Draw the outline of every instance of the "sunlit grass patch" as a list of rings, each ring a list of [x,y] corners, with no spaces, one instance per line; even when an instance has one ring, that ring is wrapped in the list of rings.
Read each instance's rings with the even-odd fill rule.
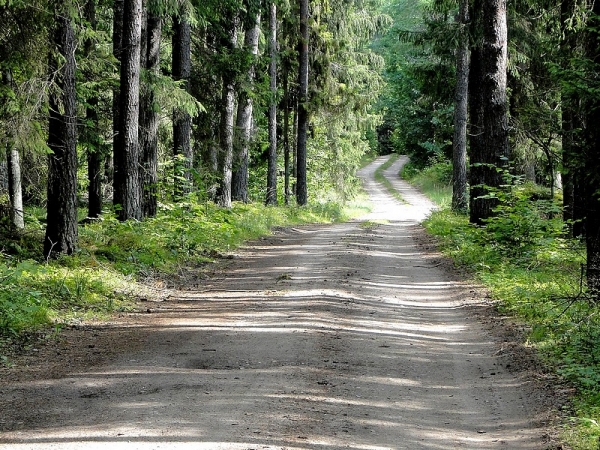
[[[420,171],[411,166],[410,163],[405,166],[401,172],[401,175],[422,192],[437,205],[442,208],[450,207],[452,198],[452,167],[450,163],[446,162],[438,162]]]

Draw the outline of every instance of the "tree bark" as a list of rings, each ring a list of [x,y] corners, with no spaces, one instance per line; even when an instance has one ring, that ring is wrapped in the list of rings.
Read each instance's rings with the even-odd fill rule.
[[[49,258],[62,253],[71,255],[76,249],[78,240],[77,205],[77,112],[75,82],[75,73],[76,67],[75,56],[76,42],[73,28],[67,5],[57,3],[56,8],[54,29],[50,40],[60,56],[56,57],[51,51],[49,62],[49,68],[58,88],[50,91],[49,106],[48,146],[52,152],[48,157],[47,222],[44,243],[44,257]]]
[[[308,54],[309,32],[308,24],[309,4],[308,0],[300,0],[300,16],[299,71],[299,95],[298,114],[296,168],[297,172],[297,179],[296,196],[297,204],[301,206],[307,204],[307,142],[308,120]]]
[[[562,92],[562,164],[563,196],[563,219],[569,228],[569,236],[574,237],[583,237],[583,219],[585,215],[584,197],[582,184],[583,174],[582,162],[580,157],[581,137],[579,132],[584,126],[581,115],[581,101],[576,92]],[[562,48],[562,68],[566,71],[570,69],[574,51],[578,48],[578,37],[571,27],[571,20],[575,14],[576,5],[574,0],[563,0],[561,4],[562,40],[561,44]]]
[[[583,158],[585,163],[584,177],[584,192],[586,216],[584,222],[585,237],[587,252],[587,262],[586,267],[588,291],[592,298],[597,303],[600,299],[600,197],[597,192],[600,185],[600,126],[600,99],[589,92],[584,100],[584,111],[586,111],[586,144],[583,149],[584,153]],[[595,70],[587,76],[590,82],[596,84],[600,81],[597,69],[600,65],[600,50],[598,44],[600,25],[600,2],[596,1],[593,6],[592,13],[587,24],[586,49],[587,56],[595,66]]]
[[[10,205],[9,217],[12,225],[18,230],[24,229],[24,214],[22,192],[22,183],[20,157],[18,150],[14,146],[13,142],[9,139],[6,145],[6,170],[8,190]],[[12,89],[13,82],[11,70],[7,69],[2,69],[2,83],[10,89]]]
[[[190,191],[192,180],[191,170],[193,162],[193,156],[191,144],[192,119],[189,113],[182,109],[176,109],[173,114],[173,138],[174,144],[173,152],[175,156],[181,155],[181,159],[176,159],[175,168],[177,175],[175,178],[175,192],[180,195]],[[172,61],[172,72],[174,80],[183,82],[183,89],[189,92],[191,72],[191,26],[188,19],[183,14],[173,17],[174,31],[172,45],[173,60]],[[183,176],[183,182],[178,176]]]
[[[87,216],[91,218],[96,218],[100,216],[102,212],[103,199],[102,192],[102,182],[104,177],[102,148],[101,140],[98,134],[98,124],[99,120],[97,111],[98,101],[97,95],[93,95],[87,99],[85,129],[87,148],[88,182],[88,211]],[[88,0],[85,5],[84,14],[92,30],[96,30],[97,26],[96,13],[96,0]],[[88,57],[95,51],[95,45],[93,39],[86,39],[84,51]]]
[[[22,192],[21,170],[20,157],[18,150],[9,143],[6,150],[8,179],[8,188],[10,203],[10,219],[13,226],[18,230],[24,229],[24,210]]]
[[[481,50],[474,48],[471,69],[472,73],[470,86],[474,91],[471,96],[472,102],[471,114],[475,113],[474,128],[471,134],[471,176],[470,221],[477,224],[483,224],[485,220],[493,215],[493,209],[497,204],[497,199],[489,193],[502,185],[502,169],[508,166],[508,129],[506,91],[507,43],[506,0],[484,0],[481,13],[483,38]],[[474,8],[474,16],[479,11]],[[474,5],[480,6],[477,0]]]
[[[488,216],[491,212],[491,204],[486,200],[479,198],[487,194],[485,187],[487,176],[489,170],[483,163],[485,156],[484,133],[483,66],[482,27],[482,20],[483,0],[473,0],[471,27],[472,42],[468,92],[470,125],[469,134],[470,166],[469,177],[470,193],[469,197],[470,223],[481,224],[481,216]]]
[[[468,103],[469,58],[469,37],[467,28],[469,21],[469,0],[461,0],[459,9],[458,24],[460,28],[460,41],[456,57],[456,67],[457,77],[455,93],[453,154],[453,180],[452,211],[466,212],[468,208],[467,181],[467,125]]]
[[[289,137],[290,127],[289,121],[290,111],[290,98],[288,76],[288,71],[286,67],[284,67],[283,72],[283,118],[283,137],[284,159],[284,191],[285,205],[289,204],[291,194],[290,189],[290,153],[291,153]]]
[[[115,169],[114,178],[115,190],[120,192],[120,200],[118,218],[122,221],[130,219],[142,220],[142,192],[139,173],[140,151],[138,138],[139,122],[140,51],[142,14],[142,0],[125,0],[123,22],[123,40],[120,85],[120,107],[119,130],[115,155]]]
[[[269,142],[267,180],[267,190],[265,203],[268,205],[277,205],[277,110],[276,106],[277,94],[277,84],[276,80],[277,70],[277,16],[275,2],[270,3],[269,41],[270,61],[269,67],[270,87],[269,124],[268,122]]]
[[[235,96],[235,76],[232,70],[225,70],[223,77],[220,130],[220,147],[218,157],[218,164],[219,184],[217,188],[216,199],[218,205],[227,208],[231,208],[232,204],[231,188],[233,155]],[[237,39],[237,27],[238,19],[233,19],[227,43],[226,44],[230,49],[234,49]]]
[[[119,189],[120,188],[114,181],[114,174],[117,169],[116,165],[115,156],[117,150],[119,134],[120,114],[120,86],[118,83],[113,89],[113,108],[112,112],[113,120],[113,152],[112,157],[107,158],[105,166],[105,172],[107,180],[113,182],[113,204],[122,204],[121,198],[122,194]],[[113,32],[112,37],[113,51],[113,55],[118,62],[118,69],[120,72],[120,67],[122,56],[123,15],[124,11],[124,0],[114,0],[113,13]]]
[[[87,155],[88,173],[88,211],[87,216],[91,218],[98,218],[102,213],[103,200],[102,189],[102,183],[104,176],[104,168],[103,166],[104,158],[102,154],[101,144],[99,139],[96,138],[92,149],[88,147]],[[88,100],[90,107],[86,107],[86,122],[91,125],[92,130],[88,130],[92,135],[98,128],[98,115],[96,108],[98,101],[97,97]]]
[[[160,70],[160,46],[162,30],[162,19],[149,9],[146,16],[145,29],[142,35],[142,41],[141,66],[146,70],[145,82],[142,86],[140,98],[140,119],[139,128],[141,152],[142,213],[144,217],[156,217],[157,208],[158,158],[158,136],[159,116],[154,94],[155,82]]]
[[[248,179],[249,149],[252,133],[253,100],[249,93],[249,91],[254,84],[255,74],[255,64],[253,60],[246,76],[247,88],[241,87],[238,97],[238,106],[235,130],[234,143],[234,159],[232,171],[232,199],[237,201],[248,202]],[[244,45],[254,59],[258,53],[258,47],[260,32],[260,14],[257,13],[254,24],[250,29],[246,30]]]

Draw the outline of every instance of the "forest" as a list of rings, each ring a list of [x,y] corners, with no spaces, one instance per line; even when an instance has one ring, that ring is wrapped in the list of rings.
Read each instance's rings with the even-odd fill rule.
[[[448,256],[488,287],[500,310],[523,321],[527,340],[554,375],[577,391],[565,416],[565,440],[575,448],[595,448],[600,437],[600,324],[598,313],[600,281],[600,2],[589,0],[269,0],[0,0],[0,335],[3,348],[30,338],[35,332],[135,308],[132,299],[159,282],[176,283],[181,273],[223,255],[230,249],[277,226],[316,221],[340,221],[365,210],[356,170],[370,158],[393,153],[411,157],[402,175],[434,198],[441,207],[424,224]],[[3,365],[11,360],[0,349]]]

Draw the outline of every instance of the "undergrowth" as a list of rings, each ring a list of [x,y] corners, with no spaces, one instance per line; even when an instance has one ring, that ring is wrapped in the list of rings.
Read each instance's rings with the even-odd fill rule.
[[[365,212],[366,208],[360,203],[349,204],[345,206],[335,203],[317,204],[307,207],[266,207],[260,204],[236,203],[232,209],[222,209],[209,202],[198,202],[191,198],[186,201],[161,205],[157,217],[140,222],[135,221],[119,222],[113,214],[108,212],[99,220],[79,228],[79,251],[74,255],[45,262],[42,256],[43,225],[31,214],[25,231],[16,236],[6,229],[0,230],[2,245],[0,253],[0,348],[3,341],[18,339],[20,335],[44,328],[86,319],[102,319],[114,312],[130,310],[135,307],[134,297],[144,292],[144,281],[176,274],[184,267],[197,266],[237,247],[246,241],[269,233],[273,227],[312,222],[335,222]]]
[[[432,164],[421,170],[419,170],[409,162],[403,168],[401,172],[401,176],[427,195],[435,204],[443,208],[450,206],[452,194],[452,164],[446,161],[433,161]]]
[[[572,417],[565,426],[563,437],[572,449],[597,450],[600,439],[600,321],[598,306],[586,296],[581,270],[585,262],[585,246],[578,240],[567,238],[561,217],[559,205],[538,187],[526,184],[513,186],[501,195],[501,203],[496,212],[496,216],[481,227],[471,226],[467,216],[453,213],[446,208],[434,212],[424,223],[427,230],[438,238],[441,250],[459,265],[468,268],[489,290],[500,310],[522,320],[529,330],[528,344],[536,348],[539,354],[555,372],[576,387],[577,395],[569,411]],[[440,168],[433,167],[422,173],[408,174],[429,195]],[[449,205],[452,190],[436,202]]]

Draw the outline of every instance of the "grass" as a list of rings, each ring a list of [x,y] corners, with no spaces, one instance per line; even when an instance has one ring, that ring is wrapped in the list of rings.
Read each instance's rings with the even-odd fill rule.
[[[410,164],[405,165],[401,173],[402,177],[408,181],[431,199],[434,203],[442,208],[447,208],[451,206],[452,192],[452,187],[451,183],[452,177],[452,167],[447,163],[440,163],[429,166],[422,170],[418,170]]]
[[[3,342],[15,341],[37,330],[53,329],[69,323],[85,320],[104,320],[115,312],[136,309],[135,298],[149,294],[146,281],[175,275],[186,267],[197,267],[210,261],[219,254],[233,250],[246,241],[269,233],[273,227],[310,223],[325,223],[341,221],[368,212],[363,199],[344,205],[336,203],[318,203],[308,207],[267,207],[261,204],[235,203],[232,209],[222,209],[209,202],[199,203],[190,198],[188,201],[162,205],[157,217],[140,222],[135,221],[119,222],[112,213],[106,213],[100,221],[79,227],[79,250],[75,255],[45,262],[41,254],[44,226],[37,218],[36,211],[27,213],[28,221],[25,232],[15,235],[4,229],[2,239],[6,244],[0,255],[0,355]]]
[[[553,209],[550,201],[533,201],[528,186],[518,187],[505,201],[496,218],[484,227],[476,227],[468,223],[468,217],[450,212],[451,190],[444,175],[448,173],[447,167],[433,167],[419,173],[408,166],[406,177],[443,208],[433,213],[424,223],[427,230],[438,238],[440,249],[458,265],[468,269],[478,281],[488,288],[500,311],[522,321],[528,330],[527,345],[533,346],[551,371],[574,387],[577,394],[564,413],[568,416],[563,425],[562,439],[571,448],[578,450],[597,450],[600,439],[600,318],[598,306],[587,298],[582,280],[582,267],[585,263],[585,249],[581,241],[565,238],[559,214],[548,214]]]

